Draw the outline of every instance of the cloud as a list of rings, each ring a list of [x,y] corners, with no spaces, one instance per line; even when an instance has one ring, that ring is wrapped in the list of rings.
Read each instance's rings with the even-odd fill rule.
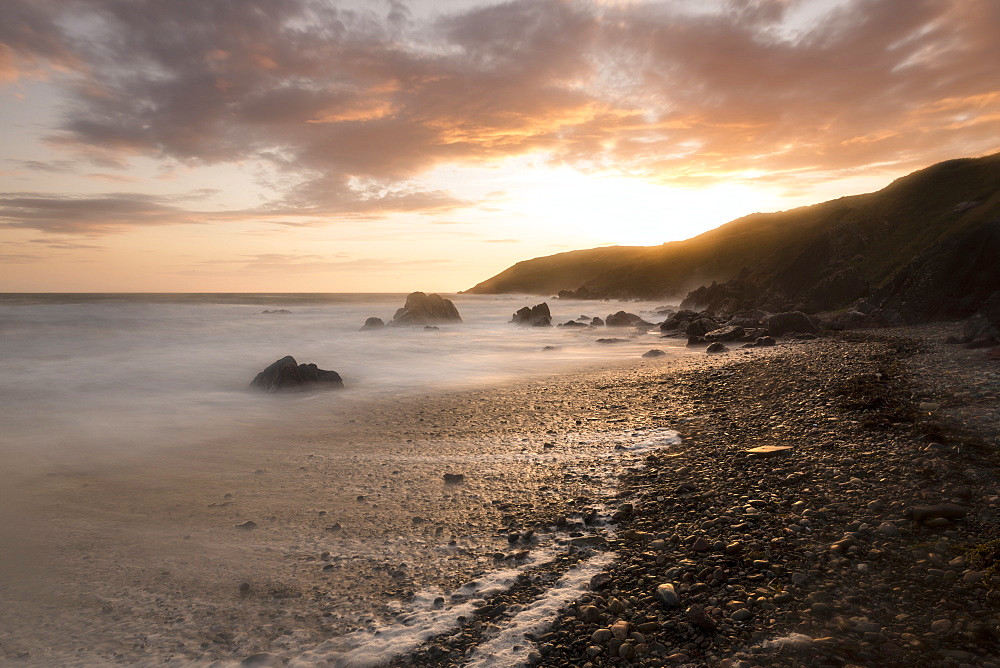
[[[735,0],[703,4],[697,13],[684,3],[588,2],[514,0],[417,21],[402,1],[389,2],[387,13],[337,8],[324,0],[213,2],[195,0],[5,0],[0,7],[0,80],[46,75],[62,87],[67,99],[60,125],[49,132],[49,144],[79,160],[122,169],[137,155],[185,165],[259,164],[274,173],[281,195],[257,213],[288,217],[288,224],[315,224],[340,217],[375,218],[399,211],[439,212],[471,204],[450,193],[421,185],[420,177],[442,164],[480,165],[534,153],[581,170],[615,171],[657,182],[694,185],[756,178],[746,173],[836,174],[874,164],[910,169],[947,157],[1000,150],[1000,116],[995,111],[1000,88],[1000,4],[992,0],[845,0],[817,18],[798,0]],[[3,222],[53,231],[122,229],[130,226],[208,220],[171,202],[133,197],[49,198],[38,196],[0,202]]]
[[[0,227],[34,229],[52,233],[74,233],[103,234],[117,232],[131,227],[200,222],[198,216],[171,204],[173,198],[140,194],[116,193],[90,197],[78,197],[29,193],[0,193]]]
[[[516,239],[488,239],[483,241],[486,243],[499,244],[520,243],[520,240]]]

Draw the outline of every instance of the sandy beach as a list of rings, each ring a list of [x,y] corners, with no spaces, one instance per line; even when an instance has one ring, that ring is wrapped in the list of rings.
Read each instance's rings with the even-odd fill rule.
[[[847,665],[996,665],[999,611],[990,562],[976,562],[973,547],[997,539],[996,406],[1000,369],[981,352],[942,345],[947,326],[855,334],[724,354],[628,361],[488,388],[357,404],[318,420],[279,419],[255,428],[252,438],[89,467],[57,464],[4,489],[0,660],[10,665],[362,665],[388,661],[416,665]],[[933,526],[912,522],[912,508],[954,502],[963,512]],[[757,459],[743,451],[764,444],[792,448],[774,459]],[[661,584],[675,585],[679,601],[668,605],[656,594]],[[527,613],[544,609],[552,614],[544,623],[522,623]]]

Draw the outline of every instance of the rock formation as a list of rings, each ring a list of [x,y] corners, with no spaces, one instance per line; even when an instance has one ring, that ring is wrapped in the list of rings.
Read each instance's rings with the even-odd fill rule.
[[[377,317],[370,317],[366,319],[364,324],[359,331],[364,331],[377,329],[381,329],[385,327],[385,323],[381,319]]]
[[[426,294],[422,292],[414,292],[407,296],[404,306],[397,310],[390,324],[395,326],[406,325],[428,325],[436,323],[457,322],[463,322],[457,309],[451,301],[436,294]]]
[[[258,390],[271,393],[282,392],[299,392],[317,389],[338,389],[343,387],[342,379],[337,372],[320,369],[314,364],[297,364],[295,359],[291,356],[286,356],[273,363],[257,375],[249,385],[250,389]]]
[[[547,327],[552,325],[550,310],[546,302],[530,307],[524,307],[520,309],[512,315],[511,323],[522,326],[543,327]]]

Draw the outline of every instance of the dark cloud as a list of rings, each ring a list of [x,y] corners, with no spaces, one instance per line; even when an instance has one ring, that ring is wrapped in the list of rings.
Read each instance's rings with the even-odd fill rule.
[[[814,25],[795,25],[797,0],[726,0],[718,12],[682,13],[671,3],[593,3],[562,0],[516,0],[420,22],[397,0],[370,12],[344,10],[325,0],[5,0],[0,6],[0,79],[37,74],[47,62],[68,95],[62,123],[48,138],[53,145],[96,164],[121,167],[136,155],[193,165],[262,162],[293,184],[267,209],[276,216],[376,217],[397,211],[437,211],[469,204],[446,192],[424,190],[418,177],[445,163],[481,164],[538,151],[580,169],[616,169],[656,181],[696,184],[744,177],[743,172],[826,174],[873,165],[911,168],[949,157],[1000,149],[1000,4],[993,0],[851,0]],[[125,197],[86,199],[29,197],[0,200],[0,215],[6,223],[48,229],[103,229],[192,219],[174,203]]]

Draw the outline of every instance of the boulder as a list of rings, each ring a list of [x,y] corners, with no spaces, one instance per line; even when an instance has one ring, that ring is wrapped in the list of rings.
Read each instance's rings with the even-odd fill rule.
[[[301,392],[316,389],[339,389],[343,387],[342,379],[337,372],[320,369],[314,364],[297,364],[295,359],[291,356],[286,356],[273,363],[255,377],[248,387],[253,389],[271,393],[282,392]]]
[[[385,323],[380,318],[376,317],[370,317],[366,319],[364,324],[359,331],[364,331],[376,329],[381,329],[385,327]]]
[[[709,332],[714,330],[719,329],[719,324],[713,319],[705,317],[699,317],[691,322],[687,325],[684,332],[687,336],[691,337],[695,336],[702,337]]]
[[[715,342],[710,344],[706,350],[706,352],[710,354],[725,353],[729,351],[729,350],[725,345],[720,342]]]
[[[586,328],[590,325],[573,320],[570,320],[565,323],[559,324],[558,327],[581,328]]]
[[[816,325],[810,318],[800,311],[792,311],[772,315],[764,319],[764,323],[770,336],[780,336],[784,334],[792,332],[801,333],[815,333],[817,329]]]
[[[704,333],[705,338],[710,341],[735,341],[744,337],[746,332],[744,328],[740,326],[727,326]]]
[[[436,294],[426,294],[422,292],[414,292],[407,296],[404,306],[397,310],[391,323],[393,325],[426,325],[441,322],[463,322],[457,309],[451,301]]]
[[[665,351],[658,349],[652,349],[642,354],[642,358],[652,358],[665,356],[667,354]]]
[[[605,322],[608,327],[631,327],[635,326],[652,327],[652,323],[646,322],[638,315],[622,311],[617,312],[617,313],[607,316]]]
[[[550,310],[546,302],[530,307],[523,307],[513,314],[510,323],[522,326],[545,327],[552,326],[552,320]]]

